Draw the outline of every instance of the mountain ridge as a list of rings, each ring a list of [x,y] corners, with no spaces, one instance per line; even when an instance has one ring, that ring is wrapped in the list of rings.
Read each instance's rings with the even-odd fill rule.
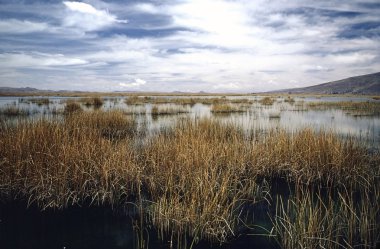
[[[316,85],[306,87],[285,89],[280,90],[270,91],[270,93],[279,93],[302,94],[348,94],[371,95],[380,94],[380,71],[375,73],[369,74],[350,77],[339,80],[333,81],[328,82]]]

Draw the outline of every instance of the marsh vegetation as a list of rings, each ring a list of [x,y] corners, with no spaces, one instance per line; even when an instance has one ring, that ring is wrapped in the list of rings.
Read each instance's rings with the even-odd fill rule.
[[[201,103],[190,104],[195,98],[168,98],[169,104],[176,103],[174,107],[163,101],[138,97],[126,105],[129,109],[105,108],[109,104],[103,103],[101,108],[86,110],[82,100],[71,100],[63,103],[61,115],[19,119],[15,122],[3,118],[0,123],[0,194],[3,204],[16,199],[31,207],[37,207],[42,210],[65,210],[72,207],[99,207],[121,209],[131,217],[138,248],[147,248],[152,233],[168,247],[190,248],[206,242],[216,246],[238,240],[242,234],[254,239],[266,238],[268,247],[277,248],[376,248],[379,242],[380,226],[380,159],[379,146],[377,142],[369,147],[355,136],[343,135],[328,129],[316,129],[311,125],[289,131],[282,127],[274,127],[263,130],[260,126],[248,126],[229,117],[215,115],[191,116],[191,110]],[[267,108],[284,107],[271,96],[270,105],[252,100],[237,100],[220,97],[209,97],[203,101],[212,114],[218,110],[231,112],[232,108],[244,110],[239,116],[262,110],[276,122],[287,120],[286,111],[268,112]],[[167,126],[162,126],[154,133],[148,131],[149,123],[149,117],[155,115],[165,118],[166,114],[185,114]],[[371,104],[357,104],[357,110],[373,111]],[[313,104],[302,104],[302,108],[318,108]],[[148,105],[135,107],[135,103],[144,103],[149,100]],[[292,109],[298,104],[285,102]],[[333,109],[333,104],[319,104]],[[189,101],[183,106],[178,99]],[[129,99],[120,99],[123,104]]]

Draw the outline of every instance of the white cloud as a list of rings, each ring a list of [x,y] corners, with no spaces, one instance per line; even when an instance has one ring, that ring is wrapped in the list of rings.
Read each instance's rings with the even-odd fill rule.
[[[138,78],[133,81],[135,82],[129,83],[119,83],[120,86],[129,88],[134,87],[139,87],[146,84],[146,81]]]
[[[146,3],[139,3],[134,6],[134,9],[138,11],[152,14],[156,14],[159,13],[159,8],[152,4]]]
[[[89,31],[102,29],[108,26],[112,25],[116,23],[127,23],[127,20],[119,20],[116,16],[111,14],[107,11],[103,10],[99,10],[89,4],[81,2],[76,2],[64,1],[63,3],[66,7],[68,11],[67,15],[64,19],[64,26],[69,27],[74,27],[84,31]]]
[[[100,11],[95,9],[94,7],[89,4],[81,2],[74,2],[64,1],[63,3],[71,10],[94,15],[103,16],[105,15],[104,11]]]

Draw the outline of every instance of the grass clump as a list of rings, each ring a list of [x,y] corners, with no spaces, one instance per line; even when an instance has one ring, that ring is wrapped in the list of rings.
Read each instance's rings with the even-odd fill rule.
[[[92,97],[90,98],[85,98],[81,99],[81,102],[83,102],[85,106],[92,106],[96,108],[100,108],[104,103],[103,99],[102,99],[99,97]]]
[[[260,100],[259,101],[260,104],[270,106],[271,104],[272,106],[275,101],[273,98],[269,97],[265,97]]]
[[[83,110],[80,104],[74,101],[71,101],[67,102],[64,108],[64,113],[66,114],[70,114],[80,112]]]
[[[225,113],[242,112],[246,112],[246,108],[234,106],[230,104],[213,104],[211,110],[212,113]]]

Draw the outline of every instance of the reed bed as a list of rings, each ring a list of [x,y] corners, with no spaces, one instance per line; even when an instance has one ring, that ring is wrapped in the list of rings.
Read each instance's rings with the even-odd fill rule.
[[[308,224],[293,229],[293,220],[302,220],[304,207],[311,214],[307,217],[318,217],[318,222],[332,226],[332,231],[345,222],[353,222],[352,228],[334,233],[307,234],[307,237],[318,236],[318,241],[337,241],[346,246],[355,246],[358,242],[373,245],[377,243],[378,237],[361,232],[367,228],[379,235],[378,221],[379,217],[378,192],[373,192],[372,186],[378,186],[380,158],[378,154],[370,154],[352,139],[343,140],[332,133],[307,129],[290,134],[280,130],[274,130],[266,134],[248,132],[232,123],[224,123],[211,119],[181,119],[171,131],[144,138],[137,131],[137,125],[133,117],[118,111],[109,112],[95,111],[91,112],[74,112],[64,116],[63,120],[43,119],[12,124],[0,123],[0,190],[2,195],[27,200],[29,204],[36,203],[42,208],[63,208],[73,205],[106,205],[120,206],[132,204],[138,212],[136,223],[142,232],[145,226],[153,226],[163,240],[169,238],[175,243],[181,244],[181,238],[189,238],[194,244],[201,239],[221,243],[239,234],[246,225],[242,214],[259,203],[272,206],[269,186],[266,182],[282,179],[293,186],[318,186],[322,189],[347,189],[338,193],[343,196],[335,195],[322,204],[315,203],[314,191],[302,192],[293,199],[276,202],[277,212],[273,219],[274,234],[283,248],[291,248],[296,238],[303,239],[304,227],[314,227]],[[351,214],[350,194],[363,193],[361,206],[355,208],[355,215]],[[337,215],[341,215],[341,223],[328,223]],[[357,226],[362,230],[351,239],[351,231],[357,231]],[[329,203],[340,210],[338,214],[329,212],[334,208]],[[143,145],[136,142],[146,140]],[[304,245],[315,245],[305,241]]]
[[[378,102],[351,102],[347,101],[345,102],[312,102],[307,105],[308,108],[325,110],[326,109],[339,109],[343,110],[348,111],[348,113],[355,115],[380,115],[380,103]]]
[[[189,113],[190,111],[189,109],[182,106],[168,106],[154,105],[153,107],[152,105],[151,114],[154,115],[172,115],[185,113]]]
[[[239,106],[228,104],[214,104],[213,106],[212,104],[211,111],[213,113],[225,113],[242,112],[246,112],[247,110],[247,108],[242,107],[244,106]]]

